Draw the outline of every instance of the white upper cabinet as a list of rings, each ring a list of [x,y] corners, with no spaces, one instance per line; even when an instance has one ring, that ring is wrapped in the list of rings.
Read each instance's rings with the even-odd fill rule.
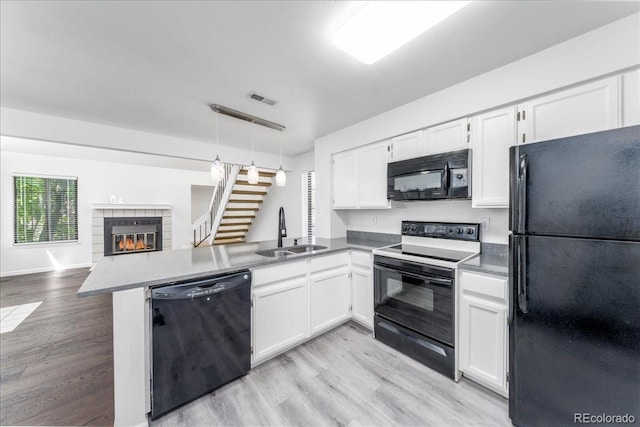
[[[389,141],[383,141],[333,155],[332,160],[332,173],[333,209],[362,209],[387,208],[386,185],[387,161],[388,157]]]
[[[623,99],[622,126],[631,126],[640,124],[640,70],[633,70],[622,75],[622,83]]]
[[[357,207],[357,180],[358,176],[357,165],[357,154],[355,150],[351,150],[343,153],[334,154],[332,160],[332,196],[334,208],[353,208]]]
[[[621,76],[615,76],[531,100],[518,106],[518,143],[528,143],[600,131],[620,127],[621,123]]]
[[[467,118],[464,118],[428,128],[424,132],[424,145],[425,149],[423,155],[433,154],[457,150],[467,148],[468,144],[468,125]]]
[[[472,157],[472,206],[480,208],[508,208],[509,204],[509,147],[516,144],[516,108],[513,106],[477,115],[471,119],[471,145],[473,150]]]
[[[423,144],[423,130],[418,131],[392,138],[390,149],[389,161],[396,161],[418,157],[423,156],[425,151]]]
[[[359,199],[358,208],[383,208],[387,207],[387,196],[386,192],[387,180],[387,171],[388,141],[382,141],[382,142],[371,144],[358,150],[359,158],[359,176],[357,184],[359,188],[358,193]]]

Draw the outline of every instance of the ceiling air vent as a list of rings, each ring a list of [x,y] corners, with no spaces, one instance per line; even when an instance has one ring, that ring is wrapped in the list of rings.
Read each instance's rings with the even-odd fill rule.
[[[268,105],[270,106],[274,106],[277,102],[277,101],[267,98],[252,91],[248,94],[249,98]]]

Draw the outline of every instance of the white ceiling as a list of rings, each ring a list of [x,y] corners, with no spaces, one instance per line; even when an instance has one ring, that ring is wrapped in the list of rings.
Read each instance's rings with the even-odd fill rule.
[[[242,1],[232,2],[144,1],[103,1],[19,2],[0,1],[0,46],[1,106],[215,143],[215,115],[207,105],[216,103],[286,125],[287,130],[282,133],[226,117],[220,116],[220,141],[224,144],[249,148],[254,137],[256,150],[276,153],[281,142],[285,156],[310,151],[316,138],[516,60],[640,10],[638,1],[477,1],[373,65],[363,65],[331,45],[331,33],[363,3],[334,1]],[[249,99],[246,94],[252,90],[280,102],[273,108]]]

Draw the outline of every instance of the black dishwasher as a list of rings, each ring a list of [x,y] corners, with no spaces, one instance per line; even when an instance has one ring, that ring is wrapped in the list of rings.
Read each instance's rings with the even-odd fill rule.
[[[230,381],[246,374],[250,370],[251,273],[247,270],[224,275],[212,276],[171,283],[151,290],[152,355],[151,390],[151,418],[155,419],[177,407],[201,396]]]

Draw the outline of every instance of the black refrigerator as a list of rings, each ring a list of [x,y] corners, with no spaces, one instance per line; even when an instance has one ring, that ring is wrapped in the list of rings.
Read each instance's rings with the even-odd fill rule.
[[[631,418],[640,423],[640,125],[619,129],[510,147],[510,223],[509,414],[514,426],[561,426],[585,423],[610,425]]]

